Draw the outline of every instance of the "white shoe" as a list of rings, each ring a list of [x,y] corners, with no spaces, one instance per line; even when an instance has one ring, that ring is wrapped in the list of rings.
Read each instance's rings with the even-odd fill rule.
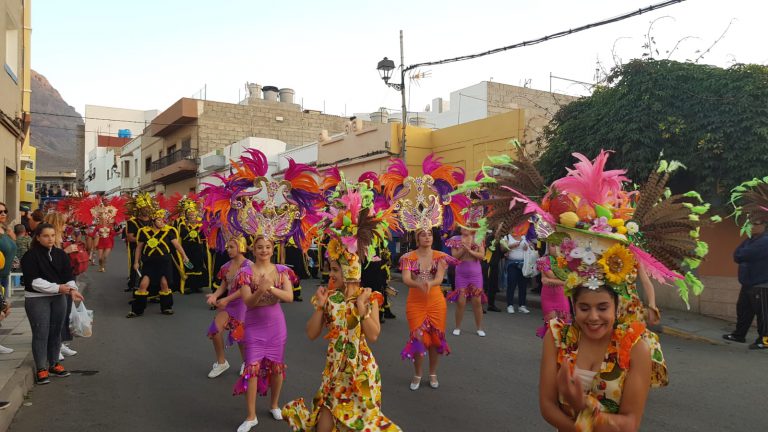
[[[282,413],[281,415],[281,410],[277,408],[273,409],[270,409],[270,412],[272,416],[275,420],[283,420]]]
[[[414,391],[418,390],[420,386],[421,378],[420,376],[414,376],[409,386],[410,390]]]
[[[439,383],[436,375],[430,375],[429,378],[429,384],[432,389],[438,389],[439,387]]]
[[[68,357],[74,356],[78,353],[77,352],[66,345],[62,344],[59,352],[65,356],[70,356]]]
[[[529,314],[530,312],[527,308],[526,306],[519,306],[518,309],[519,312],[525,314]]]
[[[511,305],[507,307],[507,313],[510,314],[514,314],[515,312],[514,306]]]
[[[245,365],[245,363],[241,363],[241,367],[239,371],[239,375],[242,376],[244,371]]]
[[[458,329],[454,329],[452,333],[455,336],[459,336],[461,334],[461,330],[457,328]]]
[[[486,335],[485,331],[483,330],[477,330],[477,335],[481,337],[485,337]]]
[[[9,354],[14,352],[15,350],[11,348],[10,348],[0,345],[0,354]]]
[[[259,424],[258,423],[258,419],[255,418],[254,420],[246,420],[238,427],[237,432],[248,432],[254,427]]]
[[[65,358],[64,356],[60,351],[58,359],[59,361],[63,361]]]
[[[225,360],[225,363],[221,364],[217,362],[213,364],[212,370],[209,372],[208,377],[211,378],[215,378],[217,377],[230,368],[229,362]]]

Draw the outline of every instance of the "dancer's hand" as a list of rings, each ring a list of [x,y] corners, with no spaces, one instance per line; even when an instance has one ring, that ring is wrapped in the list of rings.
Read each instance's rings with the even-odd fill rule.
[[[372,290],[369,288],[363,288],[361,293],[357,299],[357,304],[358,310],[365,310],[368,306],[369,308],[371,293],[372,295]]]
[[[319,286],[315,294],[317,306],[321,308],[325,306],[326,303],[329,296],[329,292],[327,287],[323,286]]]
[[[215,306],[219,307],[217,308],[224,309],[230,303],[230,299],[227,297],[223,297],[225,298],[219,299],[220,300],[214,302]]]
[[[646,309],[648,310],[647,319],[647,324],[652,325],[658,325],[660,322],[660,314],[657,307],[653,306],[653,307],[650,306]]]
[[[138,272],[140,267],[138,263],[134,263],[133,268],[134,270]]]
[[[256,290],[255,294],[259,294],[259,296],[261,296],[265,295],[268,291],[270,287],[270,281],[262,274],[258,279],[256,283]]]
[[[210,306],[215,307],[217,303],[217,299],[215,295],[213,294],[208,294],[206,297],[206,303]]]
[[[578,412],[582,411],[585,406],[584,395],[581,382],[572,375],[568,363],[565,363],[561,365],[557,378],[558,391],[568,405]]]

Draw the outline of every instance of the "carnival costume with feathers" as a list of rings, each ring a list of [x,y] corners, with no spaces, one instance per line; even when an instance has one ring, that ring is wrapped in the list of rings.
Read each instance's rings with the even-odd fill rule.
[[[117,234],[115,227],[118,224],[122,223],[125,219],[124,209],[126,200],[122,197],[115,197],[107,198],[97,195],[87,197],[82,199],[78,202],[73,215],[76,222],[85,226],[93,226],[94,234],[97,240],[96,249],[101,251],[106,250],[110,250],[114,248],[114,238]],[[99,272],[105,272],[106,258],[101,257],[99,260]]]
[[[706,244],[698,240],[699,230],[709,206],[694,192],[673,196],[666,187],[670,174],[682,165],[676,162],[661,161],[658,168],[639,189],[630,187],[624,170],[604,170],[610,152],[603,151],[592,161],[583,155],[574,153],[578,161],[565,177],[555,181],[548,187],[518,143],[516,161],[508,156],[492,157],[490,166],[485,169],[488,176],[478,182],[467,183],[464,187],[483,187],[490,198],[477,202],[488,210],[486,219],[480,223],[483,229],[491,230],[497,239],[515,230],[546,241],[550,247],[556,246],[557,260],[552,260],[552,272],[564,282],[567,296],[579,285],[595,290],[604,285],[617,293],[619,298],[618,332],[627,331],[637,336],[632,343],[642,339],[649,345],[652,359],[652,387],[665,386],[668,381],[666,367],[657,336],[645,328],[645,313],[635,285],[639,270],[660,282],[675,284],[682,299],[687,304],[690,290],[698,296],[703,286],[691,271],[699,265],[707,250]],[[571,327],[555,318],[550,324],[558,349],[567,349],[570,339],[563,330]],[[606,402],[599,410],[617,413],[618,401],[613,405]],[[592,430],[588,414],[579,425],[586,430]],[[615,397],[609,394],[605,399],[611,403]],[[605,392],[606,380],[601,387],[597,392]]]
[[[321,408],[326,408],[334,418],[335,430],[400,431],[398,427],[381,412],[381,378],[378,366],[365,338],[363,322],[371,316],[360,316],[356,302],[363,289],[346,298],[345,286],[338,286],[329,292],[329,296],[322,309],[314,296],[312,302],[316,309],[323,311],[323,321],[328,330],[328,350],[320,388],[315,395],[311,412],[302,398],[290,402],[283,407],[282,414],[294,431],[304,431],[315,430]],[[344,282],[361,282],[361,259],[377,260],[376,251],[386,247],[389,230],[387,209],[375,210],[375,194],[372,180],[354,184],[345,182],[342,174],[332,188],[325,188],[327,212],[318,227],[328,238],[328,258],[340,264]],[[372,292],[369,311],[373,310],[374,302],[380,307],[384,300],[380,293]]]
[[[391,159],[386,173],[381,177],[385,197],[391,202],[401,229],[408,232],[430,231],[437,226],[447,231],[457,223],[463,225],[465,222],[461,212],[470,202],[464,195],[451,195],[465,173],[459,168],[441,164],[439,159],[430,154],[422,164],[424,175],[417,177],[410,176],[403,161],[398,159]],[[418,356],[423,356],[431,349],[435,349],[438,354],[446,354],[450,352],[445,336],[447,305],[439,284],[430,287],[427,293],[420,289],[410,289],[406,305],[406,315],[409,325],[409,339],[401,353],[403,359],[414,359]],[[441,268],[458,264],[458,260],[442,252],[433,251],[430,269],[421,269],[416,250],[403,255],[400,259],[400,269],[411,273],[413,279],[428,281],[433,279]],[[408,197],[411,192],[415,193],[415,202]]]
[[[180,282],[180,289],[181,293],[194,292],[201,292],[203,288],[211,287],[212,282],[211,265],[212,258],[207,245],[207,240],[199,212],[200,199],[196,194],[183,195],[177,193],[168,198],[168,207],[171,211],[171,217],[176,217],[172,224],[178,232],[181,245],[190,261],[191,269],[176,262],[175,275]],[[194,214],[194,218],[190,221],[189,214]]]

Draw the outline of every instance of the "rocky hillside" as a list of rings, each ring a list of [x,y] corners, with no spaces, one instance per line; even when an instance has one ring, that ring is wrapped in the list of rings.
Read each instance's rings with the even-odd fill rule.
[[[42,171],[72,171],[76,169],[78,158],[83,156],[78,154],[78,127],[84,124],[82,117],[74,108],[66,103],[58,92],[49,82],[46,78],[33,70],[32,72],[31,99],[32,120],[31,125],[31,143],[37,150],[37,170]]]

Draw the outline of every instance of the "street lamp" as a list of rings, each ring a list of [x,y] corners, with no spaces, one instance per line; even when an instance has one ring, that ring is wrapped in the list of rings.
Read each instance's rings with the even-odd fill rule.
[[[403,33],[401,29],[400,34],[400,52],[401,56],[400,73],[401,78],[399,83],[389,83],[396,64],[385,56],[376,66],[381,78],[386,85],[400,92],[402,104],[401,108],[402,114],[402,130],[401,143],[399,157],[407,164],[405,159],[406,155],[406,136],[407,114],[405,90],[405,75],[406,69],[404,65],[403,42]]]

